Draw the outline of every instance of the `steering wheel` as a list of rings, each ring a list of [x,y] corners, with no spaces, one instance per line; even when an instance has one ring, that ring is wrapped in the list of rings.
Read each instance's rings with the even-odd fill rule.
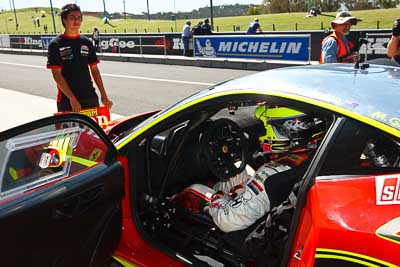
[[[213,174],[222,181],[224,181],[241,172],[245,168],[247,163],[248,141],[241,128],[234,122],[228,119],[223,118],[212,122],[202,135],[202,144],[203,154],[205,158],[206,164]]]

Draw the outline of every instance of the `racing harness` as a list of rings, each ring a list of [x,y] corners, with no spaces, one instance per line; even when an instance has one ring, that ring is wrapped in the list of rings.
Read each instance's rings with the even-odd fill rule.
[[[242,254],[246,262],[251,266],[258,266],[275,267],[280,265],[287,239],[288,239],[291,222],[297,202],[297,195],[300,185],[300,181],[294,185],[294,186],[292,191],[284,202],[282,202],[279,206],[275,206],[268,214],[265,220],[262,220],[259,224],[246,238],[242,247]]]

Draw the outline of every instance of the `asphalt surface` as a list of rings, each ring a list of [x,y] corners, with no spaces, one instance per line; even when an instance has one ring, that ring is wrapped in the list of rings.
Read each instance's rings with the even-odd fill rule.
[[[99,66],[109,98],[114,102],[113,113],[127,115],[164,108],[194,93],[218,83],[234,78],[254,73],[254,71],[207,68],[187,66],[179,66],[122,62],[102,61]],[[35,56],[0,54],[0,88],[6,89],[53,100],[55,99],[57,90],[50,71],[45,68],[46,58],[42,56]],[[25,110],[19,112],[29,113],[29,107],[42,104],[33,97],[31,102],[25,106]],[[16,94],[10,101],[18,101],[18,94]],[[54,101],[54,111],[56,110]]]

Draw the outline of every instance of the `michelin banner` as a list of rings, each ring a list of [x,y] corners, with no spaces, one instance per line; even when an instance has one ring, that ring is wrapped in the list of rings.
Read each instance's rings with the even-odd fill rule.
[[[311,35],[307,34],[303,35],[258,35],[254,36],[244,35],[204,36],[193,36],[194,55],[197,57],[206,57],[243,58],[254,59],[277,60],[308,61],[310,60],[310,55]]]

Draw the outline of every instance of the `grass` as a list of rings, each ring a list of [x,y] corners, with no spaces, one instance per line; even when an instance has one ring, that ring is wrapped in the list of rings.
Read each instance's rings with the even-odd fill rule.
[[[177,20],[175,29],[175,21],[169,20],[151,20],[151,21],[140,19],[114,19],[109,22],[114,26],[103,24],[101,18],[92,16],[84,16],[82,28],[82,32],[91,33],[94,26],[98,26],[102,33],[126,33],[175,32],[180,32],[185,22],[184,20]],[[304,13],[291,13],[269,14],[258,15],[263,31],[271,31],[275,28],[276,31],[295,30],[297,25],[297,30],[317,30],[330,28],[330,22],[336,13],[332,12],[314,17],[307,18]],[[0,13],[0,33],[21,34],[26,33],[44,33],[43,25],[47,24],[49,32],[53,32],[53,24],[51,14],[48,8],[40,8],[36,9],[26,8],[17,10],[17,17],[19,25],[19,29],[17,32],[15,26],[14,13],[10,11]],[[380,29],[392,27],[393,21],[399,17],[399,9],[393,8],[391,9],[384,9],[353,11],[352,15],[362,20],[355,26],[352,27],[355,29],[377,29],[378,25]],[[240,31],[246,31],[248,23],[252,21],[254,16],[238,16],[232,17],[214,18],[214,27],[216,31],[225,32],[229,32],[234,31],[234,27],[240,27]],[[46,16],[40,19],[41,28],[34,27],[32,17],[40,17],[41,13],[38,10],[46,10]],[[57,32],[63,31],[59,16],[55,16]],[[198,19],[192,19],[192,26],[197,23]]]

